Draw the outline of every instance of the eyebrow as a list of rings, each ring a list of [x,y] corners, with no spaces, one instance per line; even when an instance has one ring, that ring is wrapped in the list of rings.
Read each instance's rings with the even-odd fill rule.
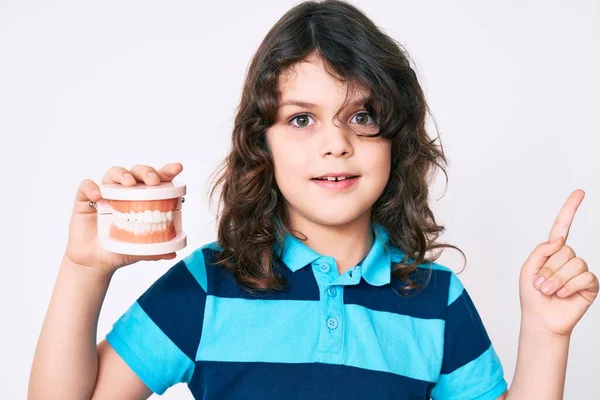
[[[291,105],[295,105],[300,107],[309,108],[315,108],[318,106],[314,104],[304,101],[292,99],[288,100],[286,100],[281,102],[278,108],[283,108],[284,106]],[[368,99],[367,97],[363,97],[352,102],[348,104],[352,106],[357,105],[363,105]]]

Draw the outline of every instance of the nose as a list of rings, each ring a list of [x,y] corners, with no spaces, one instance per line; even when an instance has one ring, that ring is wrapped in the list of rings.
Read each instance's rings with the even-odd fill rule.
[[[356,134],[344,124],[338,126],[333,122],[324,127],[321,133],[320,153],[323,157],[330,155],[337,157],[350,157],[353,153],[353,147],[350,140],[351,136]]]

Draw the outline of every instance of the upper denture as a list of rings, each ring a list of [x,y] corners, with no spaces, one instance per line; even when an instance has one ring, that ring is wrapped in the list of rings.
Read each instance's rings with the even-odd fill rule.
[[[115,210],[124,213],[135,212],[133,213],[143,212],[147,210],[152,211],[159,210],[157,211],[164,212],[173,211],[177,206],[179,198],[175,198],[173,199],[169,199],[145,201],[117,200],[108,200],[111,207]]]

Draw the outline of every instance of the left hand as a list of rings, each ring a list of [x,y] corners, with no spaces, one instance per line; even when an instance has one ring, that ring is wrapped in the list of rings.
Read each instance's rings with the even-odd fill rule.
[[[550,233],[548,242],[544,242],[538,245],[525,262],[522,267],[520,275],[520,295],[522,318],[520,323],[534,326],[555,335],[569,337],[577,323],[594,301],[598,294],[599,288],[598,277],[588,270],[588,265],[582,258],[576,257],[575,251],[565,244],[575,214],[585,195],[584,190],[575,190],[566,201],[556,219]],[[540,287],[536,282],[540,276],[546,278]],[[552,286],[549,292],[543,292],[546,286]],[[565,288],[567,292],[558,294],[561,288]]]

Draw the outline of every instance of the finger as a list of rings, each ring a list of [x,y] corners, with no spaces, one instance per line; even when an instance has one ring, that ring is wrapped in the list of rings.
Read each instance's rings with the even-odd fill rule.
[[[524,264],[523,269],[532,276],[537,275],[543,266],[550,257],[561,249],[564,244],[564,238],[560,236],[558,240],[545,242],[539,244],[529,256]]]
[[[552,295],[557,290],[566,284],[572,278],[588,270],[587,262],[580,258],[576,257],[571,259],[565,264],[542,284],[540,290],[547,295]]]
[[[157,255],[137,256],[136,257],[138,261],[144,261],[142,260],[149,261],[155,261],[165,259],[172,259],[176,258],[176,253],[172,253]]]
[[[556,219],[550,231],[549,240],[562,236],[567,239],[575,214],[585,195],[584,191],[580,189],[573,191],[563,206]]]
[[[172,181],[183,169],[183,165],[178,162],[174,162],[176,163],[171,163],[167,164],[158,170],[157,172],[162,182],[167,182]]]
[[[137,181],[145,183],[147,185],[157,185],[161,183],[161,180],[158,175],[156,170],[152,166],[137,164],[128,171],[132,174]]]
[[[599,288],[599,282],[597,277],[589,270],[579,275],[578,275],[567,282],[563,287],[565,290],[561,292],[562,288],[557,292],[557,296],[562,297],[568,297],[576,293],[582,296],[583,298],[591,303],[598,294]]]
[[[118,166],[113,166],[107,171],[102,180],[102,184],[106,184],[119,183],[125,186],[132,186],[136,184],[136,180],[125,168]]]
[[[92,179],[86,179],[81,182],[77,190],[74,203],[73,211],[79,213],[95,213],[96,209],[89,206],[90,201],[95,202],[99,201],[101,197],[98,186]]]
[[[548,279],[553,275],[560,269],[570,260],[576,257],[575,251],[571,247],[564,245],[554,254],[545,262],[541,269],[537,274],[535,279],[534,286],[539,289],[542,282]]]

